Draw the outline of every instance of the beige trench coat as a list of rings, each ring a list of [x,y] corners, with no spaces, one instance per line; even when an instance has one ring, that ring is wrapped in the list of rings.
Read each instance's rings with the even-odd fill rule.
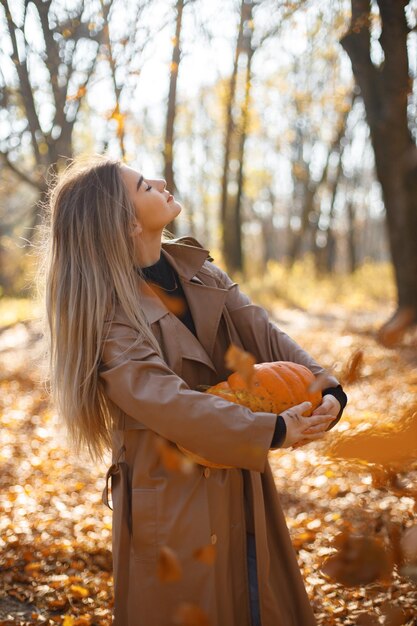
[[[198,385],[217,383],[231,373],[225,368],[224,355],[231,341],[254,354],[258,362],[289,360],[305,364],[317,375],[323,369],[294,342],[269,321],[265,310],[251,303],[228,276],[211,262],[207,251],[193,239],[163,243],[162,252],[177,271],[194,320],[198,338],[138,279],[141,306],[164,353],[163,360],[144,342],[134,347],[135,335],[119,309],[109,324],[100,373],[106,395],[114,406],[114,464],[111,469],[113,504],[113,546],[116,626],[170,626],[181,603],[197,604],[205,613],[211,626],[251,626],[246,556],[246,530],[255,530],[258,577],[262,626],[312,626],[315,622],[304,588],[267,458],[276,422],[276,414],[252,412],[246,408],[195,390]],[[154,442],[159,435],[219,464],[230,465],[237,469],[209,469],[197,464],[190,474],[166,471]],[[171,548],[179,558],[183,572],[180,581],[161,583],[157,575],[158,552],[163,545]],[[207,545],[216,545],[216,561],[211,565],[195,559],[194,552]],[[328,386],[336,385],[337,381],[329,376]]]

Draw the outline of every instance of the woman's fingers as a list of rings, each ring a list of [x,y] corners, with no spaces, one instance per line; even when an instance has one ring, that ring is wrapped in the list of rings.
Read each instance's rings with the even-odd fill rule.
[[[334,419],[334,415],[306,416],[302,414],[312,407],[310,402],[304,402],[285,411],[281,414],[285,422],[287,431],[283,447],[289,447],[300,441],[306,442],[319,438],[323,436],[330,422]]]
[[[316,429],[316,427],[325,426],[327,427],[329,423],[330,422],[334,420],[334,416],[328,415],[324,416],[322,416],[314,418],[305,418],[304,420],[304,424],[307,430]]]

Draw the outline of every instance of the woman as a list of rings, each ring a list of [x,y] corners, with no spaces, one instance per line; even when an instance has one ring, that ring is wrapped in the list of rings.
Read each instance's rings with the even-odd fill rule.
[[[259,413],[197,390],[199,386],[216,384],[230,375],[223,358],[231,342],[255,355],[257,362],[289,360],[305,364],[314,374],[327,377],[320,366],[292,340],[271,323],[263,309],[253,305],[225,273],[212,263],[207,251],[191,238],[163,242],[164,228],[181,212],[181,206],[165,188],[165,181],[145,179],[141,173],[106,158],[83,164],[75,163],[62,175],[51,194],[50,256],[47,277],[47,306],[50,329],[52,388],[57,405],[76,444],[86,444],[93,456],[100,456],[105,447],[113,447],[113,463],[108,475],[112,477],[115,622],[116,626],[164,626],[191,623],[220,626],[309,626],[316,623],[309,605],[278,499],[267,457],[269,449],[305,443],[320,437],[340,416],[346,400],[337,380],[328,374],[322,403],[311,418],[301,416],[308,406],[304,403],[281,414]],[[196,464],[188,471],[167,467],[166,452],[176,455],[175,443],[217,464],[233,469],[212,469]],[[173,562],[174,575],[160,572],[167,555]]]

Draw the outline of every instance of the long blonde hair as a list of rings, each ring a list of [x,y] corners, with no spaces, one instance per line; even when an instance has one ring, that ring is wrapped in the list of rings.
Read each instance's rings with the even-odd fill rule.
[[[87,161],[74,160],[59,177],[50,192],[47,231],[47,250],[45,266],[45,297],[47,321],[50,388],[53,400],[66,425],[72,441],[78,449],[86,446],[93,458],[100,458],[111,442],[110,406],[106,398],[98,373],[104,336],[105,321],[111,319],[117,302],[121,305],[131,325],[137,332],[138,341],[146,337],[160,354],[160,349],[138,302],[137,275],[134,259],[134,242],[131,236],[135,214],[121,175],[120,163],[103,157],[96,157]]]

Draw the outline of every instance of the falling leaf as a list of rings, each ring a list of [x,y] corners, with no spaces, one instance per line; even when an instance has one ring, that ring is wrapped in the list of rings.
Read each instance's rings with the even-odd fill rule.
[[[417,525],[413,525],[405,531],[401,539],[401,546],[403,554],[405,560],[415,562],[417,566]]]
[[[317,375],[313,381],[311,383],[308,388],[308,392],[311,393],[316,393],[317,391],[321,391],[330,385],[328,385],[328,379],[329,373],[326,369],[325,371]]]
[[[164,290],[159,286],[152,283],[151,286],[152,289],[164,304],[170,312],[177,316],[182,315],[186,309],[186,305],[184,299],[180,297],[170,295]]]
[[[157,575],[160,581],[165,583],[176,582],[182,578],[182,567],[176,554],[172,549],[167,546],[160,547],[157,568]]]
[[[341,377],[342,383],[347,385],[352,384],[356,382],[360,379],[364,361],[364,353],[362,349],[358,349],[351,355],[346,365],[343,370]]]
[[[226,367],[238,373],[244,380],[246,385],[250,387],[254,373],[254,366],[256,362],[255,357],[251,354],[232,344],[231,344],[225,354],[225,361]]]
[[[193,558],[196,560],[206,564],[211,565],[215,562],[216,556],[216,546],[209,544],[198,549],[193,552]]]
[[[182,603],[175,612],[174,617],[174,624],[177,626],[210,626],[209,620],[205,612],[201,608],[196,605],[187,603]]]
[[[410,616],[400,607],[392,604],[392,603],[388,601],[383,604],[380,607],[381,614],[384,616],[384,626],[402,626],[409,620]]]
[[[417,457],[417,412],[410,415],[407,410],[402,417],[390,422],[384,421],[374,424],[372,428],[366,430],[361,427],[356,430],[341,434],[330,442],[327,452],[330,456],[347,459],[359,459],[371,463],[376,463],[385,465],[413,463]]]
[[[161,458],[162,463],[165,469],[171,472],[179,472],[185,474],[189,474],[193,468],[193,463],[190,458],[186,457],[180,453],[177,447],[172,445],[171,443],[159,436],[155,441],[156,448]]]
[[[326,559],[321,568],[322,572],[331,579],[346,586],[354,586],[365,585],[377,581],[387,581],[391,575],[394,564],[393,554],[389,547],[384,545],[380,539],[367,536],[358,536],[347,534],[342,534],[336,543],[340,546],[339,552]]]

